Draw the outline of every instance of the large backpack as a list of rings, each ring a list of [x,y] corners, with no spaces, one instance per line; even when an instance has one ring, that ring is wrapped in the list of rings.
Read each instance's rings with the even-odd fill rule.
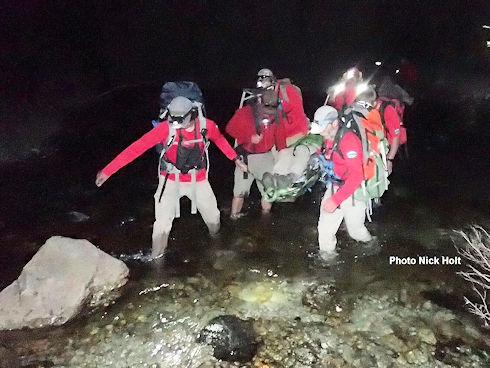
[[[168,112],[167,108],[170,103],[175,97],[182,96],[187,98],[193,102],[199,103],[204,115],[205,115],[203,94],[199,86],[195,82],[189,81],[177,81],[173,82],[166,82],[162,87],[159,99],[159,103],[160,109],[158,119],[151,121],[154,127],[165,120]],[[159,143],[156,147],[156,151],[160,154],[163,148],[163,144]],[[174,134],[169,134],[169,137],[176,135]],[[204,128],[205,130],[205,123]]]
[[[378,110],[356,103],[345,111],[344,115],[341,119],[342,125],[334,140],[334,145],[333,149],[342,157],[339,147],[339,144],[343,136],[349,131],[353,132],[361,139],[363,154],[363,167],[364,179],[359,189],[357,189],[353,196],[357,200],[369,202],[372,199],[378,200],[387,189],[389,184],[386,163],[386,155],[388,151],[388,143],[385,137],[380,115]]]
[[[302,92],[300,88],[296,85],[292,83],[292,81],[288,78],[278,79],[278,92],[280,92],[283,99],[287,102],[289,102],[289,97],[286,89],[287,85],[291,85],[298,93],[302,100]]]

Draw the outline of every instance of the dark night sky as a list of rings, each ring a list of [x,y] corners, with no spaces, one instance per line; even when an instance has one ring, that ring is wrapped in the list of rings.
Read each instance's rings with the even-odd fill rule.
[[[129,1],[52,1],[40,0],[16,1],[10,0],[1,5],[3,31],[1,38],[3,74],[6,85],[29,83],[44,76],[77,74],[86,76],[87,83],[95,81],[104,88],[125,81],[140,81],[179,79],[194,79],[205,85],[222,86],[242,86],[248,84],[259,67],[268,66],[281,76],[291,76],[304,88],[315,88],[339,76],[342,70],[353,64],[370,65],[377,59],[394,62],[406,55],[424,74],[436,73],[441,70],[463,72],[485,69],[488,65],[488,54],[483,45],[487,36],[481,26],[490,22],[490,0],[454,1],[389,1],[385,0],[347,1],[161,1],[151,0]]]

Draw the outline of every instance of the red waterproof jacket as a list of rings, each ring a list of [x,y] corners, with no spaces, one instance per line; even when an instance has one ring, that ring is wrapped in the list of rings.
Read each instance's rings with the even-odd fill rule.
[[[264,153],[271,150],[275,143],[275,138],[276,124],[275,120],[276,116],[272,115],[269,116],[271,123],[266,124],[261,122],[260,127],[260,133],[262,137],[261,141],[257,144],[253,144],[251,141],[251,136],[258,134],[252,107],[247,105],[237,110],[226,126],[226,131],[229,135],[237,140],[238,145],[240,145],[246,150],[251,153]]]
[[[110,176],[145,152],[159,143],[165,144],[169,133],[168,121],[164,121],[130,145],[112,160],[102,171],[106,175]],[[235,159],[237,155],[226,139],[220,132],[217,126],[212,120],[206,119],[207,137],[216,144],[221,151],[231,160]],[[172,144],[165,153],[170,162],[176,162],[178,145]],[[185,146],[187,141],[195,140],[195,134],[194,130],[189,132],[184,129],[179,129],[181,131],[183,138],[182,144]],[[196,174],[196,181],[202,181],[206,179],[206,169],[201,169]],[[191,174],[186,174],[179,174],[179,180],[182,182],[191,182]],[[200,136],[199,122],[197,118],[195,122],[195,127],[198,131],[198,138]],[[168,180],[175,180],[175,174],[168,175]],[[179,142],[179,136],[178,131],[175,137],[175,143]],[[200,141],[199,146],[204,151],[204,143]],[[166,176],[166,172],[162,171],[161,174]],[[195,144],[194,143],[186,145],[191,146]]]
[[[283,113],[279,113],[280,117],[280,121],[276,128],[275,136],[276,142],[276,149],[280,150],[287,147],[288,145],[287,139],[299,135],[306,135],[309,129],[308,125],[308,121],[305,114],[302,99],[298,91],[292,86],[292,85],[288,84],[284,87],[286,88],[287,100],[282,94],[281,89],[277,87],[281,101]]]
[[[332,200],[338,205],[339,205],[359,188],[364,178],[363,171],[363,162],[362,143],[358,136],[352,132],[348,132],[342,137],[337,149],[341,152],[341,156],[337,151],[332,152],[333,140],[326,140],[326,146],[325,157],[328,159],[333,161],[335,174],[344,181],[337,192],[332,196]]]
[[[381,104],[385,101],[393,103],[396,106],[387,105],[384,112],[385,128],[386,136],[388,140],[390,147],[392,142],[395,137],[400,137],[400,144],[403,144],[407,142],[407,133],[402,121],[403,117],[404,109],[404,105],[395,99],[390,99],[385,97],[381,97],[378,101],[377,105],[378,111],[381,106]]]

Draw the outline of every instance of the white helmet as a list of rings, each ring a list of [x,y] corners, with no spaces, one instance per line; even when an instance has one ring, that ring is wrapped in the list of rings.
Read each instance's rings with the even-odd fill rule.
[[[257,74],[257,85],[256,83],[257,88],[264,89],[270,89],[274,88],[275,81],[276,79],[273,73],[270,69],[264,68],[260,70],[259,70]]]
[[[318,108],[314,115],[314,120],[311,125],[310,130],[310,134],[320,134],[325,128],[329,124],[333,122],[338,118],[338,112],[334,107],[327,105]]]
[[[193,103],[188,99],[182,96],[178,96],[173,99],[168,106],[168,111],[169,121],[177,128],[186,128],[190,126],[192,111],[193,113]]]

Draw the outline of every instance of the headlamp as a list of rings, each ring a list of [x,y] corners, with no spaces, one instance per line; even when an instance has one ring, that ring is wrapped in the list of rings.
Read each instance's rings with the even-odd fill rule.
[[[192,109],[185,114],[183,115],[173,115],[169,113],[169,121],[177,128],[184,128],[188,126],[190,122],[190,116],[192,113]]]

